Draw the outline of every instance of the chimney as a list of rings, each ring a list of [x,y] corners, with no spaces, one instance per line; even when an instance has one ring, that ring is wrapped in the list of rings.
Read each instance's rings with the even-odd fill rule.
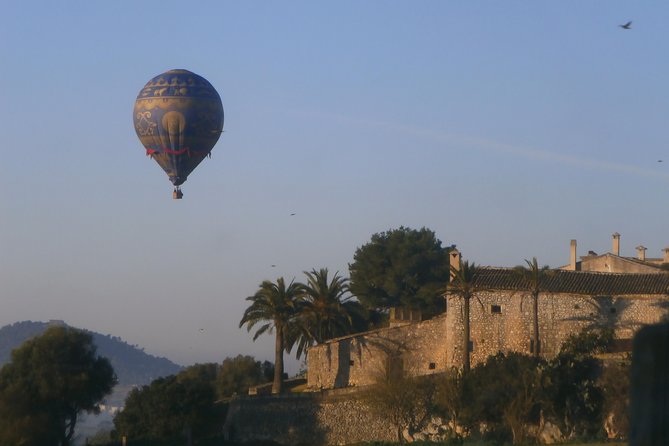
[[[641,245],[640,245],[636,247],[636,248],[639,260],[644,261],[646,260],[645,253],[645,252],[647,248]]]
[[[460,268],[461,260],[461,256],[459,251],[454,247],[449,251],[450,267],[457,270],[461,269]],[[450,280],[454,279],[453,278],[453,274],[451,271],[450,276]]]
[[[570,243],[570,265],[569,270],[576,271],[576,267],[577,257],[576,253],[577,241],[573,238]]]
[[[663,250],[664,254],[663,263],[669,263],[669,247],[665,247]]]
[[[612,235],[613,239],[612,244],[612,253],[617,256],[620,256],[620,234],[616,232]]]

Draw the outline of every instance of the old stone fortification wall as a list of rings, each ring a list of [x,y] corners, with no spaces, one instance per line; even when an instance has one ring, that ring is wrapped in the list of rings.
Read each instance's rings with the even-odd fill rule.
[[[341,390],[277,396],[243,398],[234,400],[230,404],[224,428],[227,437],[234,441],[272,440],[285,445],[338,445],[366,441],[392,441],[396,439],[395,428],[384,418],[374,415],[360,398],[360,392],[355,389],[339,389]]]
[[[328,389],[371,384],[379,374],[394,368],[416,375],[444,372],[452,368],[462,366],[463,332],[462,301],[449,298],[447,313],[431,320],[338,339],[310,348],[308,356],[308,385],[313,389]],[[568,336],[577,333],[587,326],[613,326],[618,339],[629,340],[642,325],[658,322],[669,307],[669,299],[658,295],[594,296],[561,293],[555,294],[542,293],[539,300],[540,350],[543,357],[553,357]],[[470,304],[471,317],[472,365],[485,361],[488,356],[501,352],[515,351],[530,354],[533,318],[531,296],[524,292],[495,292],[480,293]]]
[[[611,296],[593,296],[544,293],[540,295],[539,302],[540,351],[543,357],[553,357],[569,335],[579,333],[584,327],[601,326],[613,327],[617,339],[631,339],[636,331],[643,325],[658,322],[667,311],[667,299],[657,295]],[[471,339],[473,346],[471,357],[472,365],[485,361],[488,356],[501,352],[515,351],[530,354],[533,321],[532,298],[527,292],[498,292],[482,293],[471,304]],[[461,366],[463,342],[462,321],[462,303],[454,299],[449,301],[447,317],[448,366]]]
[[[387,372],[389,367],[405,371],[414,375],[424,375],[446,371],[447,358],[446,327],[446,316],[441,316],[427,321],[370,332],[363,335],[345,337],[316,346],[308,350],[308,386],[313,389],[325,389],[372,384],[377,376]]]

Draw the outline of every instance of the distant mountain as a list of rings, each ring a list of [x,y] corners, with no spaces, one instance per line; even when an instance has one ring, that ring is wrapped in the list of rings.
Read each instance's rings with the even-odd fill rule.
[[[159,377],[175,374],[182,370],[182,367],[165,358],[153,356],[146,353],[141,349],[125,342],[120,338],[89,331],[82,330],[92,335],[99,355],[109,359],[117,375],[120,385],[144,385]],[[22,321],[0,328],[0,367],[11,360],[11,351],[19,346],[25,341],[42,333],[49,327],[55,325],[68,326],[62,321],[39,322],[27,321]]]

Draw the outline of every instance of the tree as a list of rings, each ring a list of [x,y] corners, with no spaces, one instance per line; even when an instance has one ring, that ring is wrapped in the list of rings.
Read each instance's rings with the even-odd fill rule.
[[[506,436],[510,434],[514,444],[523,443],[528,436],[527,425],[538,423],[543,394],[542,371],[546,363],[541,359],[513,352],[507,354],[501,353],[488,357],[485,363],[480,364],[473,368],[469,374],[465,376],[466,396],[468,403],[466,408],[469,424],[484,422],[495,431],[498,436]]]
[[[426,228],[418,230],[402,227],[396,229],[374,234],[371,241],[356,249],[353,263],[349,264],[351,287],[351,291],[367,309],[378,310],[386,310],[392,307],[399,306],[421,310],[427,318],[444,311],[444,303],[440,292],[449,270],[448,248],[442,247],[434,232]]]
[[[568,437],[578,436],[583,437],[594,436],[602,427],[602,414],[604,403],[604,393],[598,382],[602,373],[602,362],[592,355],[606,351],[609,347],[613,339],[613,331],[609,329],[601,330],[595,330],[585,329],[579,333],[569,336],[562,345],[560,351],[548,364],[546,368],[545,402],[544,406],[547,414],[560,426],[564,434]]]
[[[460,263],[459,267],[454,266],[450,266],[451,280],[447,285],[446,292],[448,296],[456,298],[462,301],[463,307],[463,372],[466,373],[470,370],[470,307],[471,300],[482,289],[476,284],[480,269],[474,262],[465,261]]]
[[[245,311],[239,325],[241,328],[245,323],[249,332],[257,324],[265,322],[255,333],[253,338],[254,342],[262,334],[275,332],[275,366],[272,393],[281,393],[284,373],[283,356],[284,350],[290,351],[292,344],[297,338],[295,332],[300,329],[298,318],[303,305],[302,296],[304,292],[304,285],[293,281],[286,287],[284,277],[279,277],[276,283],[266,280],[262,282],[258,291],[252,296],[246,298],[252,303]]]
[[[322,268],[318,271],[304,272],[308,279],[305,288],[305,306],[303,312],[306,316],[308,327],[313,340],[317,343],[321,343],[329,339],[351,333],[353,307],[356,302],[351,300],[351,296],[347,296],[348,290],[348,279],[344,278],[337,272],[329,282],[327,268]]]
[[[306,348],[314,343],[321,343],[329,339],[353,333],[355,322],[364,318],[365,312],[364,308],[348,294],[348,280],[336,273],[332,279],[328,281],[328,271],[326,267],[308,272],[304,272],[308,279],[304,289],[304,303],[302,307],[300,316],[303,333],[297,341],[297,357],[299,358]]]
[[[609,327],[595,328],[587,327],[577,333],[569,335],[561,345],[559,354],[563,354],[578,357],[582,357],[605,353],[609,351],[615,339],[615,333],[613,328]]]
[[[126,436],[132,440],[159,441],[177,441],[185,436],[192,440],[204,439],[218,433],[220,421],[223,417],[222,406],[216,405],[215,378],[210,364],[200,364],[190,367],[179,374],[157,379],[150,384],[132,390],[126,399],[124,409],[114,417],[115,432],[120,436]]]
[[[71,445],[76,424],[81,413],[99,413],[99,404],[111,391],[117,380],[109,360],[99,356],[90,334],[68,327],[51,327],[40,336],[30,339],[13,351],[11,361],[0,370],[0,444],[5,445],[33,444],[63,446]]]
[[[531,294],[533,305],[533,337],[532,335],[533,344],[532,352],[535,357],[539,357],[540,353],[539,318],[539,296],[541,292],[545,291],[545,286],[546,282],[553,274],[548,265],[539,267],[536,257],[533,257],[531,262],[525,258],[526,266],[519,265],[514,268],[515,273],[521,278],[527,290]]]
[[[220,368],[220,365],[216,363],[198,363],[188,367],[177,374],[177,375],[181,380],[190,379],[211,383],[215,382],[218,376]]]
[[[461,370],[455,368],[446,372],[441,379],[437,382],[435,399],[437,409],[446,416],[449,420],[452,431],[455,437],[460,436],[462,414],[467,404],[467,400],[465,396],[464,376]]]
[[[625,438],[628,434],[630,425],[629,421],[630,397],[630,384],[631,360],[627,358],[619,361],[610,362],[604,366],[600,377],[598,383],[603,393],[603,414],[605,418],[604,423],[605,429],[609,438]]]
[[[246,394],[250,387],[272,381],[274,373],[274,366],[268,361],[261,362],[256,360],[251,356],[243,355],[239,355],[233,358],[225,358],[220,367],[216,382],[218,395],[222,398],[230,397],[236,394]]]

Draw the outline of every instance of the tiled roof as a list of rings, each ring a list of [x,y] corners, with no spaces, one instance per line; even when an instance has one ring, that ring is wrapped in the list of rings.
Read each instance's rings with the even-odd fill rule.
[[[543,287],[546,292],[593,295],[638,295],[649,294],[662,295],[669,294],[669,273],[646,274],[589,272],[557,270],[551,270],[551,276],[547,278]],[[488,290],[525,290],[526,288],[521,277],[511,268],[502,268],[482,267],[476,280],[478,287]]]

